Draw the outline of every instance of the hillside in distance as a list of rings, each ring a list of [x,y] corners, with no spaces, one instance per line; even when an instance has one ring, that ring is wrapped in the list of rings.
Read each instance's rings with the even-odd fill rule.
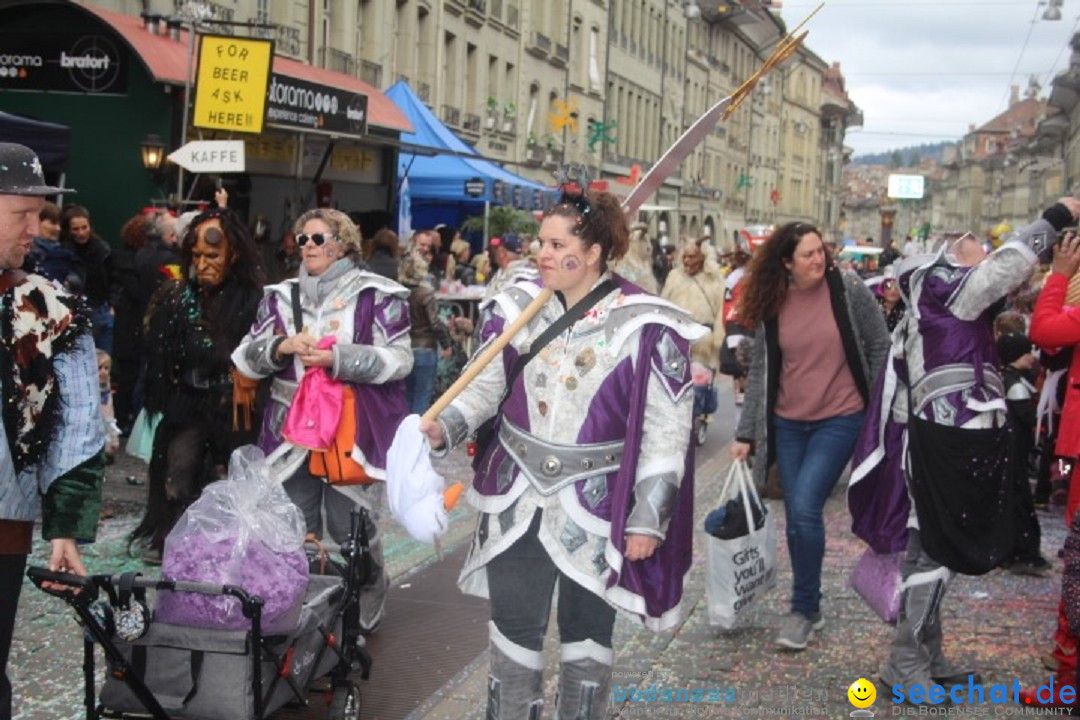
[[[856,165],[883,165],[891,167],[916,167],[921,160],[932,159],[937,163],[941,162],[946,148],[955,145],[955,141],[944,141],[935,143],[929,143],[913,146],[909,146],[879,153],[861,155],[853,158],[852,163]]]

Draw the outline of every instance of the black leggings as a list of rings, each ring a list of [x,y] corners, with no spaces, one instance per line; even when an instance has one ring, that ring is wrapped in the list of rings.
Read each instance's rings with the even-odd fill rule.
[[[541,514],[538,509],[527,532],[505,551],[490,561],[486,566],[490,596],[491,618],[501,633],[510,641],[529,650],[541,651],[548,622],[555,583],[558,582],[558,598],[557,619],[561,643],[566,644],[591,640],[606,648],[611,648],[615,611],[606,601],[583,587],[558,570],[538,538]]]
[[[12,716],[12,687],[6,673],[16,616],[17,607],[20,594],[27,555],[0,555],[0,586],[6,589],[0,593],[0,720],[9,720]]]

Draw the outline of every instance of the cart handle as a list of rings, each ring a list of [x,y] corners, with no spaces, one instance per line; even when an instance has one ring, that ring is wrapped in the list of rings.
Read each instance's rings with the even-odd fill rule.
[[[81,602],[91,603],[98,598],[98,588],[91,578],[70,573],[55,572],[39,566],[31,566],[27,571],[27,576],[41,590],[56,597],[69,601],[74,601],[77,596]]]

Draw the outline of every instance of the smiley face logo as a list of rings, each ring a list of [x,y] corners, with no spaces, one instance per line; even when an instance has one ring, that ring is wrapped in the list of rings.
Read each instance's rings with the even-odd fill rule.
[[[849,700],[854,707],[862,709],[866,708],[873,704],[876,698],[876,689],[874,685],[864,678],[859,678],[849,687],[847,695]]]

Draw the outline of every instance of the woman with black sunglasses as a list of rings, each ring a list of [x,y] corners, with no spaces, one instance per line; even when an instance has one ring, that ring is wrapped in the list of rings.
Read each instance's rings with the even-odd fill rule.
[[[386,456],[395,430],[408,411],[404,380],[414,366],[409,333],[408,289],[359,265],[362,237],[356,225],[341,211],[321,208],[307,211],[296,221],[294,229],[301,256],[298,278],[266,287],[254,324],[231,356],[241,374],[251,378],[273,377],[259,443],[270,463],[273,476],[282,481],[291,499],[304,512],[309,532],[322,537],[324,511],[327,531],[337,543],[344,543],[349,535],[350,510],[358,504],[366,508],[371,522],[368,531],[376,571],[361,593],[360,620],[363,631],[372,632],[381,619],[388,579],[383,569],[381,537],[374,524],[383,501]],[[316,473],[319,465],[310,463],[309,451],[284,439],[281,432],[301,379],[311,368],[324,368],[333,380],[352,390],[355,400],[355,428],[350,458],[362,468],[363,479],[357,484],[331,484]]]

